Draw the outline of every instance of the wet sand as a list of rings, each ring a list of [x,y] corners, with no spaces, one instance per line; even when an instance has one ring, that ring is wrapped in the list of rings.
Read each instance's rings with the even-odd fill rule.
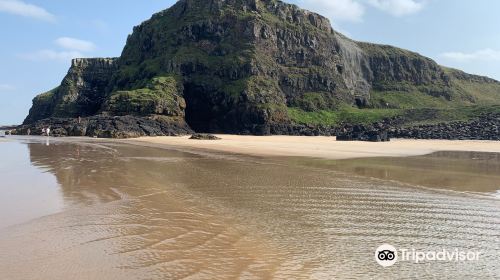
[[[400,157],[382,157],[347,159],[340,160],[297,158],[288,158],[289,161],[305,166],[314,167],[330,170],[335,170],[363,177],[380,179],[386,181],[394,181],[411,185],[440,189],[446,189],[464,192],[498,195],[500,188],[500,153],[472,152],[458,152],[442,151],[422,156]]]
[[[476,154],[458,153],[438,155],[437,159],[421,157],[415,167],[401,162],[391,172],[395,177],[380,177],[355,173],[356,167],[371,168],[370,163],[354,162],[344,164],[354,169],[338,170],[330,160],[324,161],[302,157],[256,157],[193,149],[142,147],[121,142],[90,139],[50,139],[32,137],[0,144],[0,151],[5,159],[0,166],[1,182],[0,213],[20,213],[27,209],[38,215],[12,217],[10,221],[0,220],[0,278],[11,279],[304,279],[450,279],[495,279],[500,273],[499,257],[500,207],[498,197],[491,192],[494,188],[472,192],[455,191],[469,165],[476,166]],[[443,262],[416,264],[402,262],[384,270],[374,262],[374,249],[384,243],[391,243],[397,247],[427,250],[452,248],[481,251],[484,257],[478,262],[455,263]],[[459,163],[450,165],[442,175],[452,187],[438,183],[431,188],[397,181],[411,173],[413,177],[424,177],[427,171],[442,162],[454,162],[458,157]],[[500,157],[485,157],[487,167],[480,176],[495,179]],[[31,195],[33,187],[42,190],[47,196]]]
[[[414,140],[396,139],[387,143],[355,142],[337,142],[334,137],[311,137],[289,136],[248,136],[226,135],[217,135],[223,140],[211,141],[189,140],[189,137],[145,137],[137,139],[127,140],[132,143],[141,143],[190,148],[196,148],[250,155],[269,156],[294,156],[333,159],[363,158],[372,157],[394,157],[424,155],[439,151],[462,151],[493,152],[500,153],[500,141],[472,141],[438,140]]]

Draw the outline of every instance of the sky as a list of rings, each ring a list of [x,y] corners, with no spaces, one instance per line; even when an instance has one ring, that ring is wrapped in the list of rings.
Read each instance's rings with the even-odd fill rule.
[[[0,0],[0,125],[21,123],[28,113],[33,97],[58,86],[68,70],[72,57],[118,57],[133,27],[150,18],[152,14],[174,5],[175,0],[97,0],[75,1],[46,0]],[[392,45],[414,51],[431,58],[443,65],[460,69],[470,73],[485,75],[500,80],[500,38],[499,34],[500,20],[500,1],[495,0],[294,0],[285,0],[328,17],[335,29],[356,40]]]

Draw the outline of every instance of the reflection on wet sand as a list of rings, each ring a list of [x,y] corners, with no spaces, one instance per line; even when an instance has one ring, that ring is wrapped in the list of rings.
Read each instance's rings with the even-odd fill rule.
[[[269,279],[270,273],[280,261],[280,255],[271,249],[273,256],[266,256],[270,247],[259,240],[246,239],[244,234],[233,221],[220,216],[212,210],[197,203],[196,198],[188,193],[182,193],[177,190],[187,179],[183,173],[158,163],[177,164],[191,157],[181,153],[145,149],[138,151],[129,147],[118,147],[119,152],[114,146],[57,144],[53,145],[29,144],[30,157],[33,164],[54,173],[60,186],[68,210],[13,229],[4,236],[4,240],[10,240],[7,244],[0,242],[2,249],[16,254],[1,260],[1,271],[8,271],[13,279],[22,274],[31,279],[37,278],[41,270],[47,279],[87,278],[94,279],[179,279],[189,276],[205,279],[232,278],[246,274]],[[20,251],[15,250],[23,244],[34,244]],[[29,266],[15,264],[20,260],[30,262]]]
[[[377,178],[385,180],[393,180],[405,183],[435,188],[446,188],[460,191],[490,193],[494,193],[500,190],[500,154],[496,153],[472,152],[458,152],[444,151],[422,156],[390,158],[371,158],[340,160],[307,160],[301,164],[313,165],[356,174],[362,176]]]
[[[113,142],[68,143],[55,141],[48,146],[43,143],[28,143],[30,162],[39,169],[50,172],[57,180],[65,207],[60,212],[0,231],[0,272],[8,279],[236,279],[278,279],[389,278],[397,275],[401,278],[433,279],[442,277],[460,279],[493,277],[500,274],[499,256],[500,206],[497,199],[462,194],[448,191],[422,189],[387,181],[352,176],[316,166],[290,163],[286,160],[203,154],[126,145]],[[382,270],[373,260],[374,249],[385,242],[407,248],[461,248],[482,250],[484,258],[478,263],[437,263],[424,267],[408,263],[397,264],[392,270]]]

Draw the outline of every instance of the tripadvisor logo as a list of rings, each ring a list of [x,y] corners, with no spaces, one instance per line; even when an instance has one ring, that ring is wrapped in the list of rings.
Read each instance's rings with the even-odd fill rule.
[[[397,262],[397,252],[396,248],[391,245],[387,244],[384,244],[377,248],[376,252],[375,253],[375,259],[379,265],[383,266],[384,267],[389,267],[393,265]]]
[[[397,261],[406,262],[412,262],[417,263],[433,261],[446,261],[451,262],[474,261],[478,261],[480,257],[481,252],[469,251],[462,251],[458,249],[451,250],[443,249],[435,251],[419,251],[415,249],[399,249],[399,252],[393,245],[385,244],[377,248],[375,252],[375,259],[378,264],[384,267],[388,267],[393,266]]]

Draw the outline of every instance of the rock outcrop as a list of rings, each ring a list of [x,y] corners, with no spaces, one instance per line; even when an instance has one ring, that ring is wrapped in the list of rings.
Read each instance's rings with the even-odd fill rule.
[[[319,15],[276,0],[180,0],[170,8],[154,15],[151,19],[134,28],[119,58],[99,59],[75,59],[66,77],[58,88],[38,96],[33,101],[33,106],[24,124],[28,126],[43,120],[47,124],[56,119],[81,117],[90,120],[110,120],[114,116],[148,120],[158,118],[183,129],[188,126],[196,132],[215,132],[249,134],[283,133],[330,134],[334,128],[295,124],[289,114],[290,107],[305,111],[336,110],[341,104],[368,108],[372,91],[417,91],[435,97],[474,103],[478,99],[470,95],[470,87],[463,83],[493,83],[500,88],[497,81],[443,68],[430,59],[411,52],[388,46],[356,42],[333,30],[328,19]],[[122,135],[113,131],[123,126],[114,126],[107,135],[114,137]]]
[[[500,114],[485,114],[476,119],[468,121],[457,121],[446,123],[431,124],[406,127],[397,127],[393,129],[391,133],[393,137],[401,138],[424,139],[440,139],[475,140],[500,140]]]
[[[193,134],[190,138],[192,140],[220,140],[222,139],[214,135],[210,134],[196,133],[197,134]]]
[[[26,124],[39,120],[51,117],[61,118],[62,117],[83,117],[95,115],[100,109],[106,98],[105,92],[111,78],[116,69],[116,59],[112,58],[95,58],[93,59],[73,59],[72,64],[66,76],[59,87],[38,96],[33,100],[33,106],[24,122]]]
[[[443,123],[427,124],[407,126],[403,117],[398,117],[367,125],[354,125],[346,124],[336,130],[337,140],[342,141],[370,141],[379,142],[390,141],[390,138],[430,139],[455,140],[500,140],[500,113],[486,113],[477,118],[466,121],[455,121]]]
[[[10,135],[11,133],[11,131],[15,131],[16,130],[18,126],[12,125],[10,126],[0,126],[0,137],[5,137],[6,135]]]
[[[337,133],[336,141],[357,141],[380,142],[390,142],[390,137],[387,131],[378,129],[373,129],[371,130],[358,130],[360,131],[355,130],[347,132],[341,132]]]
[[[31,135],[43,135],[42,130],[50,126],[51,132],[51,136],[57,137],[74,136],[82,136],[104,138],[133,138],[145,136],[179,136],[193,133],[190,127],[185,123],[183,119],[174,119],[162,116],[154,116],[140,117],[128,115],[126,116],[110,116],[101,115],[85,118],[49,118],[23,125],[12,131],[12,134],[22,135],[26,135],[29,128]]]

